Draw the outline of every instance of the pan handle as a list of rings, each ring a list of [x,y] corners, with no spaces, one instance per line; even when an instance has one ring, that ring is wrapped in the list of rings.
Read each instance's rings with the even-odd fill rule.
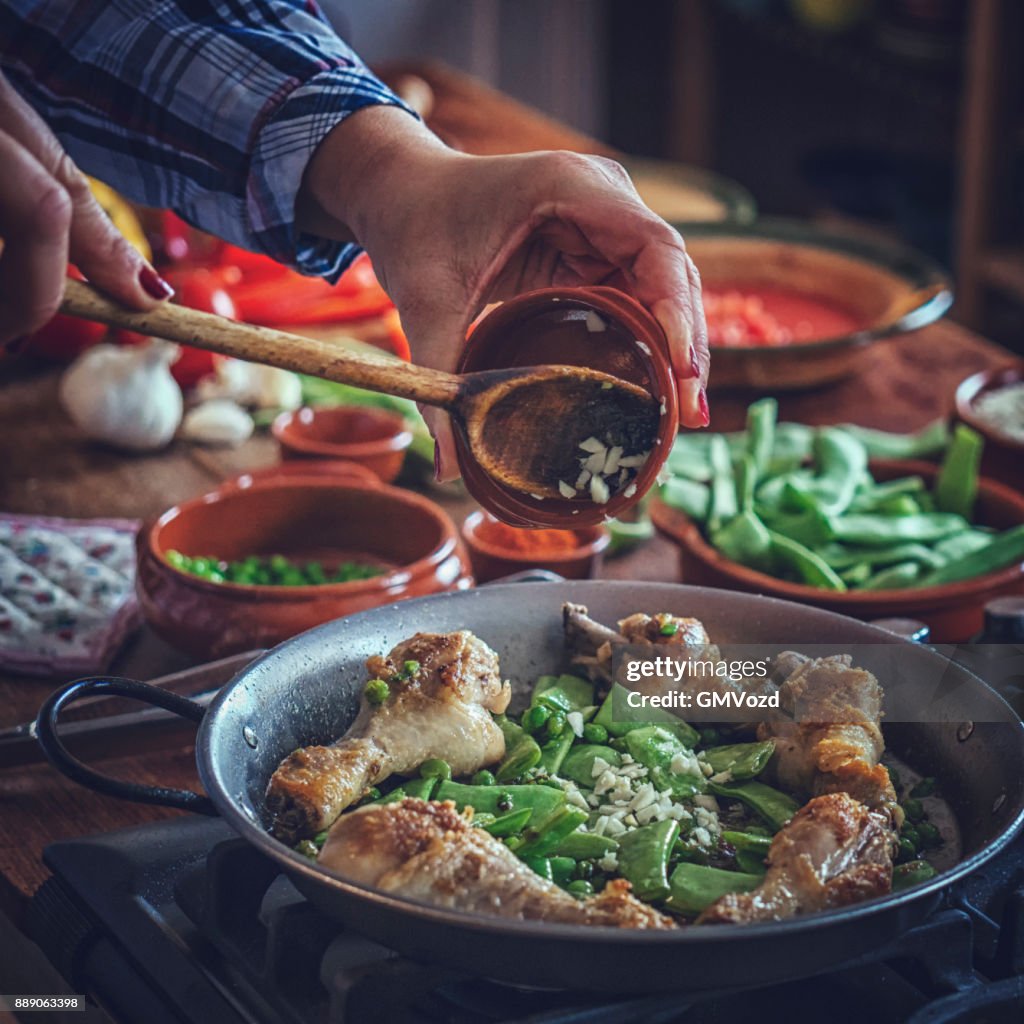
[[[88,697],[111,696],[133,699],[162,708],[198,724],[205,714],[205,707],[187,698],[163,689],[125,678],[96,676],[80,679],[61,687],[48,697],[40,709],[35,724],[37,738],[46,756],[56,769],[77,783],[106,795],[141,803],[154,804],[215,816],[218,812],[209,797],[191,791],[141,784],[108,777],[87,766],[71,754],[59,736],[58,719],[63,708]]]

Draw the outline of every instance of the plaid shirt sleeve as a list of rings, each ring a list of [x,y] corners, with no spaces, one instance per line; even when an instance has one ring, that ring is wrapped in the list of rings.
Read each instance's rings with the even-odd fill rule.
[[[335,279],[359,250],[297,231],[294,220],[295,201],[305,166],[323,137],[347,116],[368,105],[404,106],[365,66],[324,20],[313,0],[0,0],[0,65],[18,91],[44,117],[78,165],[141,204],[174,210],[194,225],[244,247],[268,254],[304,273]]]

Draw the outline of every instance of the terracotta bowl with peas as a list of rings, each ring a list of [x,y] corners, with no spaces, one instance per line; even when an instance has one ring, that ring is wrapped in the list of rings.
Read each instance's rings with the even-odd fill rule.
[[[414,493],[358,479],[287,474],[279,477],[241,477],[205,495],[173,507],[139,532],[137,585],[144,614],[154,630],[173,645],[197,657],[215,657],[274,644],[321,623],[381,604],[472,586],[469,559],[452,521],[436,504]]]

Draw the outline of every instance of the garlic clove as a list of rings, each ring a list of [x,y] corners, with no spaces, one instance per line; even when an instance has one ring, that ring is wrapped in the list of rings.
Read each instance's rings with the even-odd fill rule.
[[[214,445],[234,445],[242,443],[252,435],[254,427],[254,421],[248,413],[231,399],[217,398],[203,402],[189,411],[182,422],[181,435],[188,440],[200,443]]]
[[[301,381],[297,375],[286,370],[229,358],[218,360],[216,374],[203,379],[197,386],[197,395],[202,400],[217,398],[229,398],[242,405],[291,411],[298,408],[302,403]]]
[[[177,353],[179,347],[165,342],[152,341],[145,345],[136,347],[122,347],[106,344],[98,345],[82,354],[64,373],[59,388],[60,401],[70,418],[86,436],[126,450],[147,451],[162,448],[171,441],[182,417],[183,401],[181,391],[167,368]]]

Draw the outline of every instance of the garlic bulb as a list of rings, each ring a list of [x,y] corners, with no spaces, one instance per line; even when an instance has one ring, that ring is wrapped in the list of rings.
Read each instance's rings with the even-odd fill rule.
[[[151,339],[145,346],[128,347],[100,344],[83,353],[63,374],[59,391],[60,401],[74,423],[89,437],[124,449],[142,451],[159,449],[170,442],[182,418],[183,402],[181,390],[167,368],[178,352],[177,346]]]
[[[300,380],[296,374],[279,368],[246,362],[238,359],[224,358],[217,361],[216,375],[204,378],[197,386],[197,395],[203,400],[217,398],[229,398],[240,404],[257,408],[279,409],[289,411],[296,409],[302,404],[302,392]]]
[[[186,414],[182,426],[181,435],[189,440],[214,445],[236,445],[246,440],[253,434],[254,422],[251,416],[233,401],[226,399],[211,399],[193,408]]]

